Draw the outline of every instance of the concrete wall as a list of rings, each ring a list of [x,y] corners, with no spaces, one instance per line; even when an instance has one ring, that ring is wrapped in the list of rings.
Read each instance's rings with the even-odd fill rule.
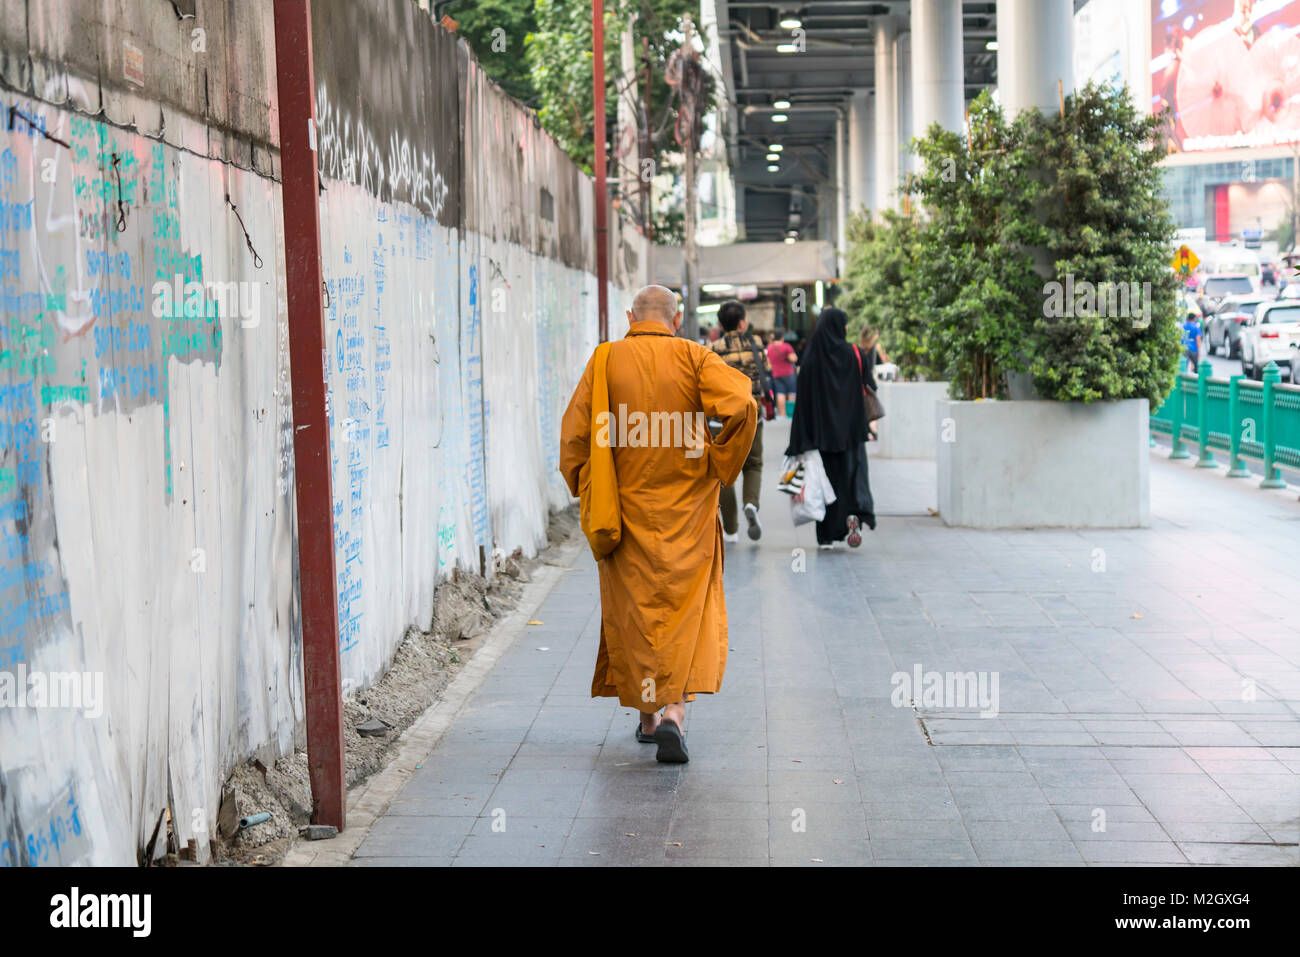
[[[938,512],[948,525],[982,528],[1024,528],[1047,527],[1090,528],[1141,527],[1149,526],[1149,407],[1145,399],[1088,404],[1045,401],[944,401],[936,405]]]
[[[948,382],[906,382],[886,381],[877,383],[877,393],[887,414],[875,423],[879,440],[871,446],[874,458],[934,459],[937,436],[934,430],[935,404],[948,398]]]
[[[193,837],[205,856],[222,783],[233,766],[256,752],[271,758],[301,742],[303,709],[294,522],[294,473],[271,7],[218,0],[149,4],[11,2],[0,8],[0,108],[16,122],[0,129],[0,516],[0,701],[21,691],[20,673],[86,673],[90,708],[0,707],[0,864],[133,864],[168,807],[181,843]],[[363,5],[315,4],[327,342],[342,664],[345,688],[363,687],[382,674],[407,627],[430,625],[435,584],[457,567],[478,570],[480,549],[533,552],[544,542],[547,510],[568,500],[555,469],[560,414],[596,338],[592,184],[537,130],[531,116],[489,84],[465,48],[406,0],[374,0]],[[623,332],[622,309],[645,274],[646,250],[613,219],[611,334]],[[541,190],[552,193],[551,219],[542,216]],[[180,277],[181,297],[162,293]]]

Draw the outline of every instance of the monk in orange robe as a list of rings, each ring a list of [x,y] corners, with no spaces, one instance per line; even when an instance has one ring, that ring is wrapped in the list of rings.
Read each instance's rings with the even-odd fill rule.
[[[613,697],[641,713],[637,740],[658,745],[658,761],[688,761],[682,729],[685,702],[720,689],[727,656],[727,622],[723,586],[723,540],[718,511],[720,486],[734,483],[748,454],[759,419],[749,378],[698,343],[674,335],[683,320],[674,292],[662,286],[646,286],[634,298],[628,335],[609,347],[606,371],[609,412],[593,415],[593,359],[588,364],[563,417],[559,467],[573,495],[579,495],[579,475],[591,454],[592,436],[612,448],[622,524],[620,543],[598,563],[603,623],[591,695]],[[716,437],[710,434],[708,419],[723,423]]]

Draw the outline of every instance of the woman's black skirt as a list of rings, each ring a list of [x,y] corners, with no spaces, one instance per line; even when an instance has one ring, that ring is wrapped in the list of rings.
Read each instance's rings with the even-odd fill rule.
[[[876,526],[873,497],[870,490],[866,448],[865,443],[859,443],[855,449],[838,452],[820,452],[821,460],[836,496],[835,502],[828,505],[824,519],[816,523],[816,537],[819,545],[844,540],[848,533],[847,519],[849,515],[857,515],[861,523],[872,529]]]

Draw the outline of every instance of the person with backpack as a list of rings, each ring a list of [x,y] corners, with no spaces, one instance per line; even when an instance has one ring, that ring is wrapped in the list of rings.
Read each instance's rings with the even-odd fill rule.
[[[726,364],[746,374],[751,380],[753,397],[761,409],[771,390],[771,365],[757,337],[749,332],[745,308],[739,301],[729,300],[721,305],[718,311],[718,323],[724,333],[710,346]],[[764,416],[760,414],[752,445],[742,470],[743,484],[742,496],[748,537],[755,542],[761,538],[762,529],[758,514],[762,471],[762,429]],[[721,488],[720,502],[723,524],[724,542],[737,542],[739,529],[734,483]]]

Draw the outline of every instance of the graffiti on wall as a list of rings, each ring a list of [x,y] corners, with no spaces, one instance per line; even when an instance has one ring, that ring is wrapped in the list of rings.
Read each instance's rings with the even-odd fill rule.
[[[252,753],[287,754],[299,738],[304,711],[293,533],[293,431],[279,187],[273,179],[33,97],[0,92],[0,865],[134,863],[166,810],[182,844],[193,838],[203,859],[227,773]],[[591,187],[515,102],[492,92],[465,49],[406,0],[361,5],[315,4],[327,369],[340,641],[345,688],[362,688],[383,673],[406,629],[430,625],[437,581],[497,550],[535,552],[546,540],[547,509],[569,501],[555,468],[558,421],[595,340],[595,280],[589,273]],[[7,707],[21,675],[102,675],[101,707]],[[508,231],[482,230],[466,222],[468,187],[480,223],[491,220],[493,182],[521,198]],[[101,103],[102,92],[61,76],[73,105]],[[543,227],[532,201],[545,185],[562,206]],[[261,18],[249,50],[271,49],[270,18]],[[636,277],[621,277],[611,299],[616,334],[621,302]],[[479,149],[503,128],[512,131],[508,152]],[[274,102],[269,89],[252,91],[247,103]]]

